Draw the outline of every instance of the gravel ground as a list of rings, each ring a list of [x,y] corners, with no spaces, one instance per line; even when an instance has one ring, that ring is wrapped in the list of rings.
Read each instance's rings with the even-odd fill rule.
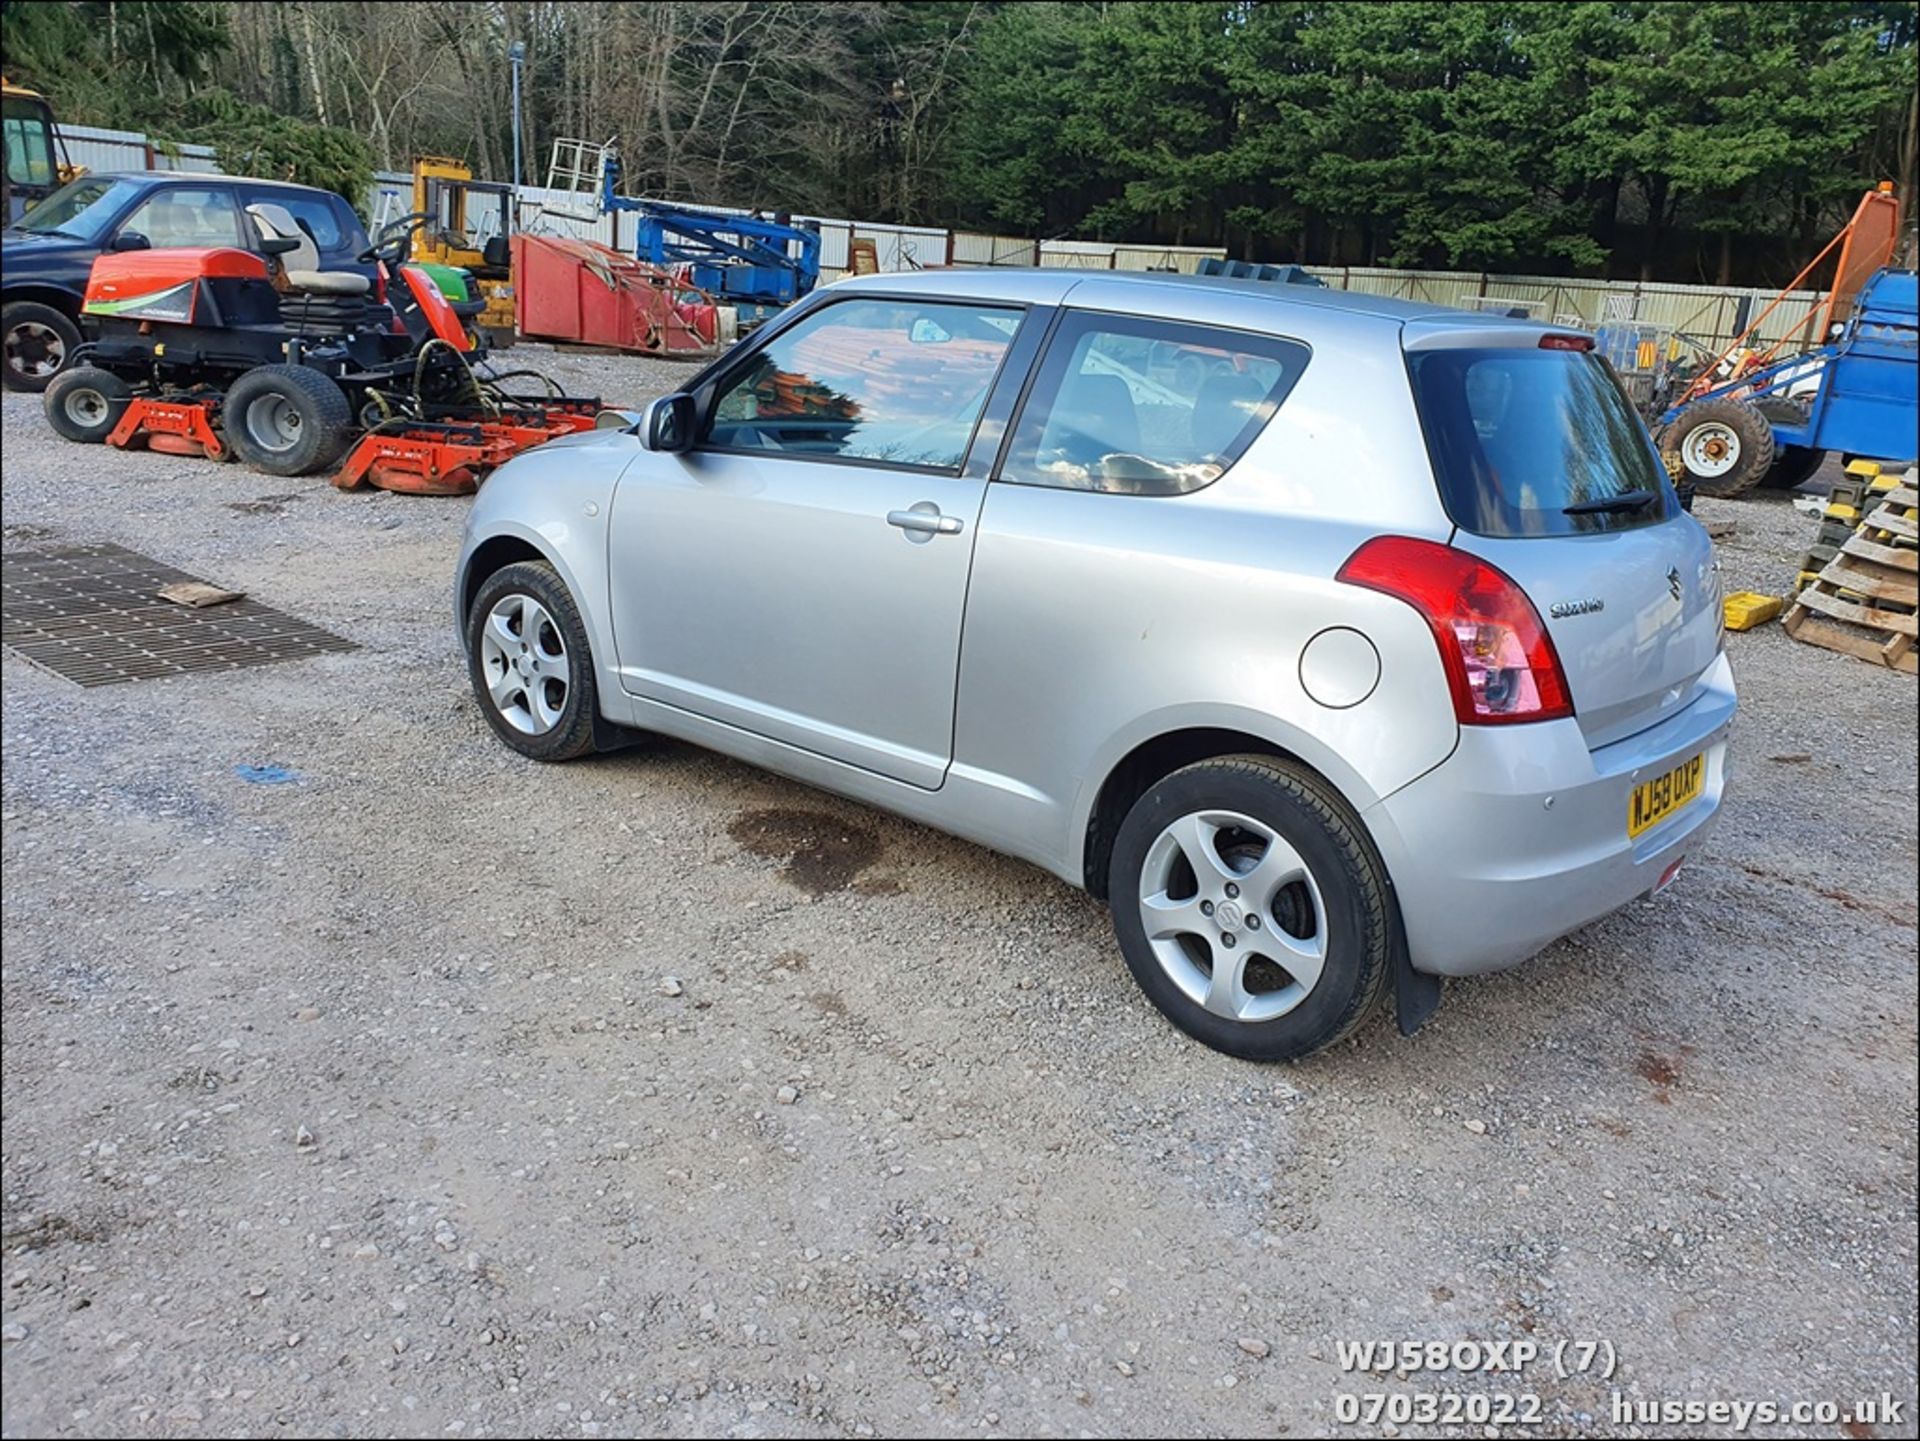
[[[1915,683],[1765,630],[1729,638],[1743,691],[1735,785],[1716,842],[1673,889],[1562,942],[1521,971],[1452,985],[1436,1021],[1410,1041],[1379,1024],[1334,1052],[1285,1070],[1236,1063],[1183,1040],[1135,994],[1098,905],[1029,867],[678,744],[541,769],[494,744],[466,690],[447,610],[463,502],[357,494],[171,457],[79,449],[51,435],[32,396],[4,398],[6,547],[114,540],[341,633],[361,649],[265,669],[84,691],[8,655],[4,661],[4,1434],[659,1435],[1382,1433],[1336,1425],[1339,1393],[1537,1395],[1542,1435],[1623,1434],[1610,1400],[1904,1401],[1902,1425],[1755,1427],[1755,1434],[1909,1435],[1916,1388]],[[1363,1376],[1339,1368],[1341,1340],[1611,1341],[1617,1374]],[[1786,587],[1815,522],[1774,497],[1699,509],[1739,526],[1724,546],[1730,586]],[[572,385],[631,402],[672,384],[678,366],[521,349]],[[248,785],[236,765],[293,769],[295,784]]]

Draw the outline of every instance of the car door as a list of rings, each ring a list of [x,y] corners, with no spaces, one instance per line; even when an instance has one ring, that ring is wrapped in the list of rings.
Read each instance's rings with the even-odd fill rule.
[[[1020,308],[961,301],[853,295],[822,304],[745,355],[702,391],[701,440],[687,453],[653,453],[623,476],[609,522],[611,602],[622,683],[633,693],[925,789],[939,788],[950,760],[956,671],[971,552],[989,462],[968,464],[984,413],[1003,404],[1009,355],[1029,353]]]

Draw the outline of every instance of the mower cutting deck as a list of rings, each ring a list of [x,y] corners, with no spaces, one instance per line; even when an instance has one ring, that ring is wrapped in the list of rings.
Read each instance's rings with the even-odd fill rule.
[[[366,435],[349,454],[331,484],[348,491],[364,483],[394,492],[427,495],[471,494],[485,474],[524,450],[566,434],[594,428],[599,402],[554,401],[541,408],[526,408],[470,418],[389,422]]]
[[[331,472],[341,489],[363,483],[415,494],[469,494],[488,471],[523,450],[595,423],[599,400],[508,394],[502,381],[534,372],[492,373],[460,314],[417,266],[401,264],[409,238],[426,217],[414,214],[389,227],[364,258],[380,263],[384,294],[370,294],[363,277],[290,270],[280,262],[302,243],[277,231],[263,235],[264,256],[227,247],[105,254],[94,262],[86,308],[90,339],[46,389],[43,404],[51,425],[70,440],[220,459],[234,456],[269,475],[292,476]],[[321,330],[306,324],[307,296],[289,289],[297,275],[309,289],[347,296],[360,311],[338,311]],[[265,212],[255,217],[264,228],[295,226]]]

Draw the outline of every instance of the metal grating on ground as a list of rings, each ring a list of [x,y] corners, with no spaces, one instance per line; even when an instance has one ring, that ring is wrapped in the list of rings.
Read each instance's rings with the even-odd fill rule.
[[[99,686],[192,673],[234,670],[356,648],[353,643],[249,598],[201,609],[169,603],[154,594],[163,586],[197,578],[117,545],[93,545],[7,552],[0,560],[0,642],[17,654],[82,686]]]

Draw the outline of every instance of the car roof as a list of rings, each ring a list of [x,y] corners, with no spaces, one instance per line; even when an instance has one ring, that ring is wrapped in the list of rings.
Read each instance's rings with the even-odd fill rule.
[[[89,178],[138,182],[180,181],[236,183],[338,199],[334,192],[286,181],[208,172],[164,170],[88,171]]]
[[[937,293],[958,298],[1011,301],[1030,304],[1069,304],[1077,289],[1110,305],[1119,286],[1138,290],[1142,311],[1213,309],[1223,300],[1242,298],[1268,305],[1297,306],[1356,318],[1381,320],[1397,326],[1420,321],[1445,321],[1448,326],[1538,332],[1540,322],[1434,304],[1316,286],[1241,278],[1153,272],[1039,268],[980,267],[939,269],[848,277],[832,287],[871,293]]]

